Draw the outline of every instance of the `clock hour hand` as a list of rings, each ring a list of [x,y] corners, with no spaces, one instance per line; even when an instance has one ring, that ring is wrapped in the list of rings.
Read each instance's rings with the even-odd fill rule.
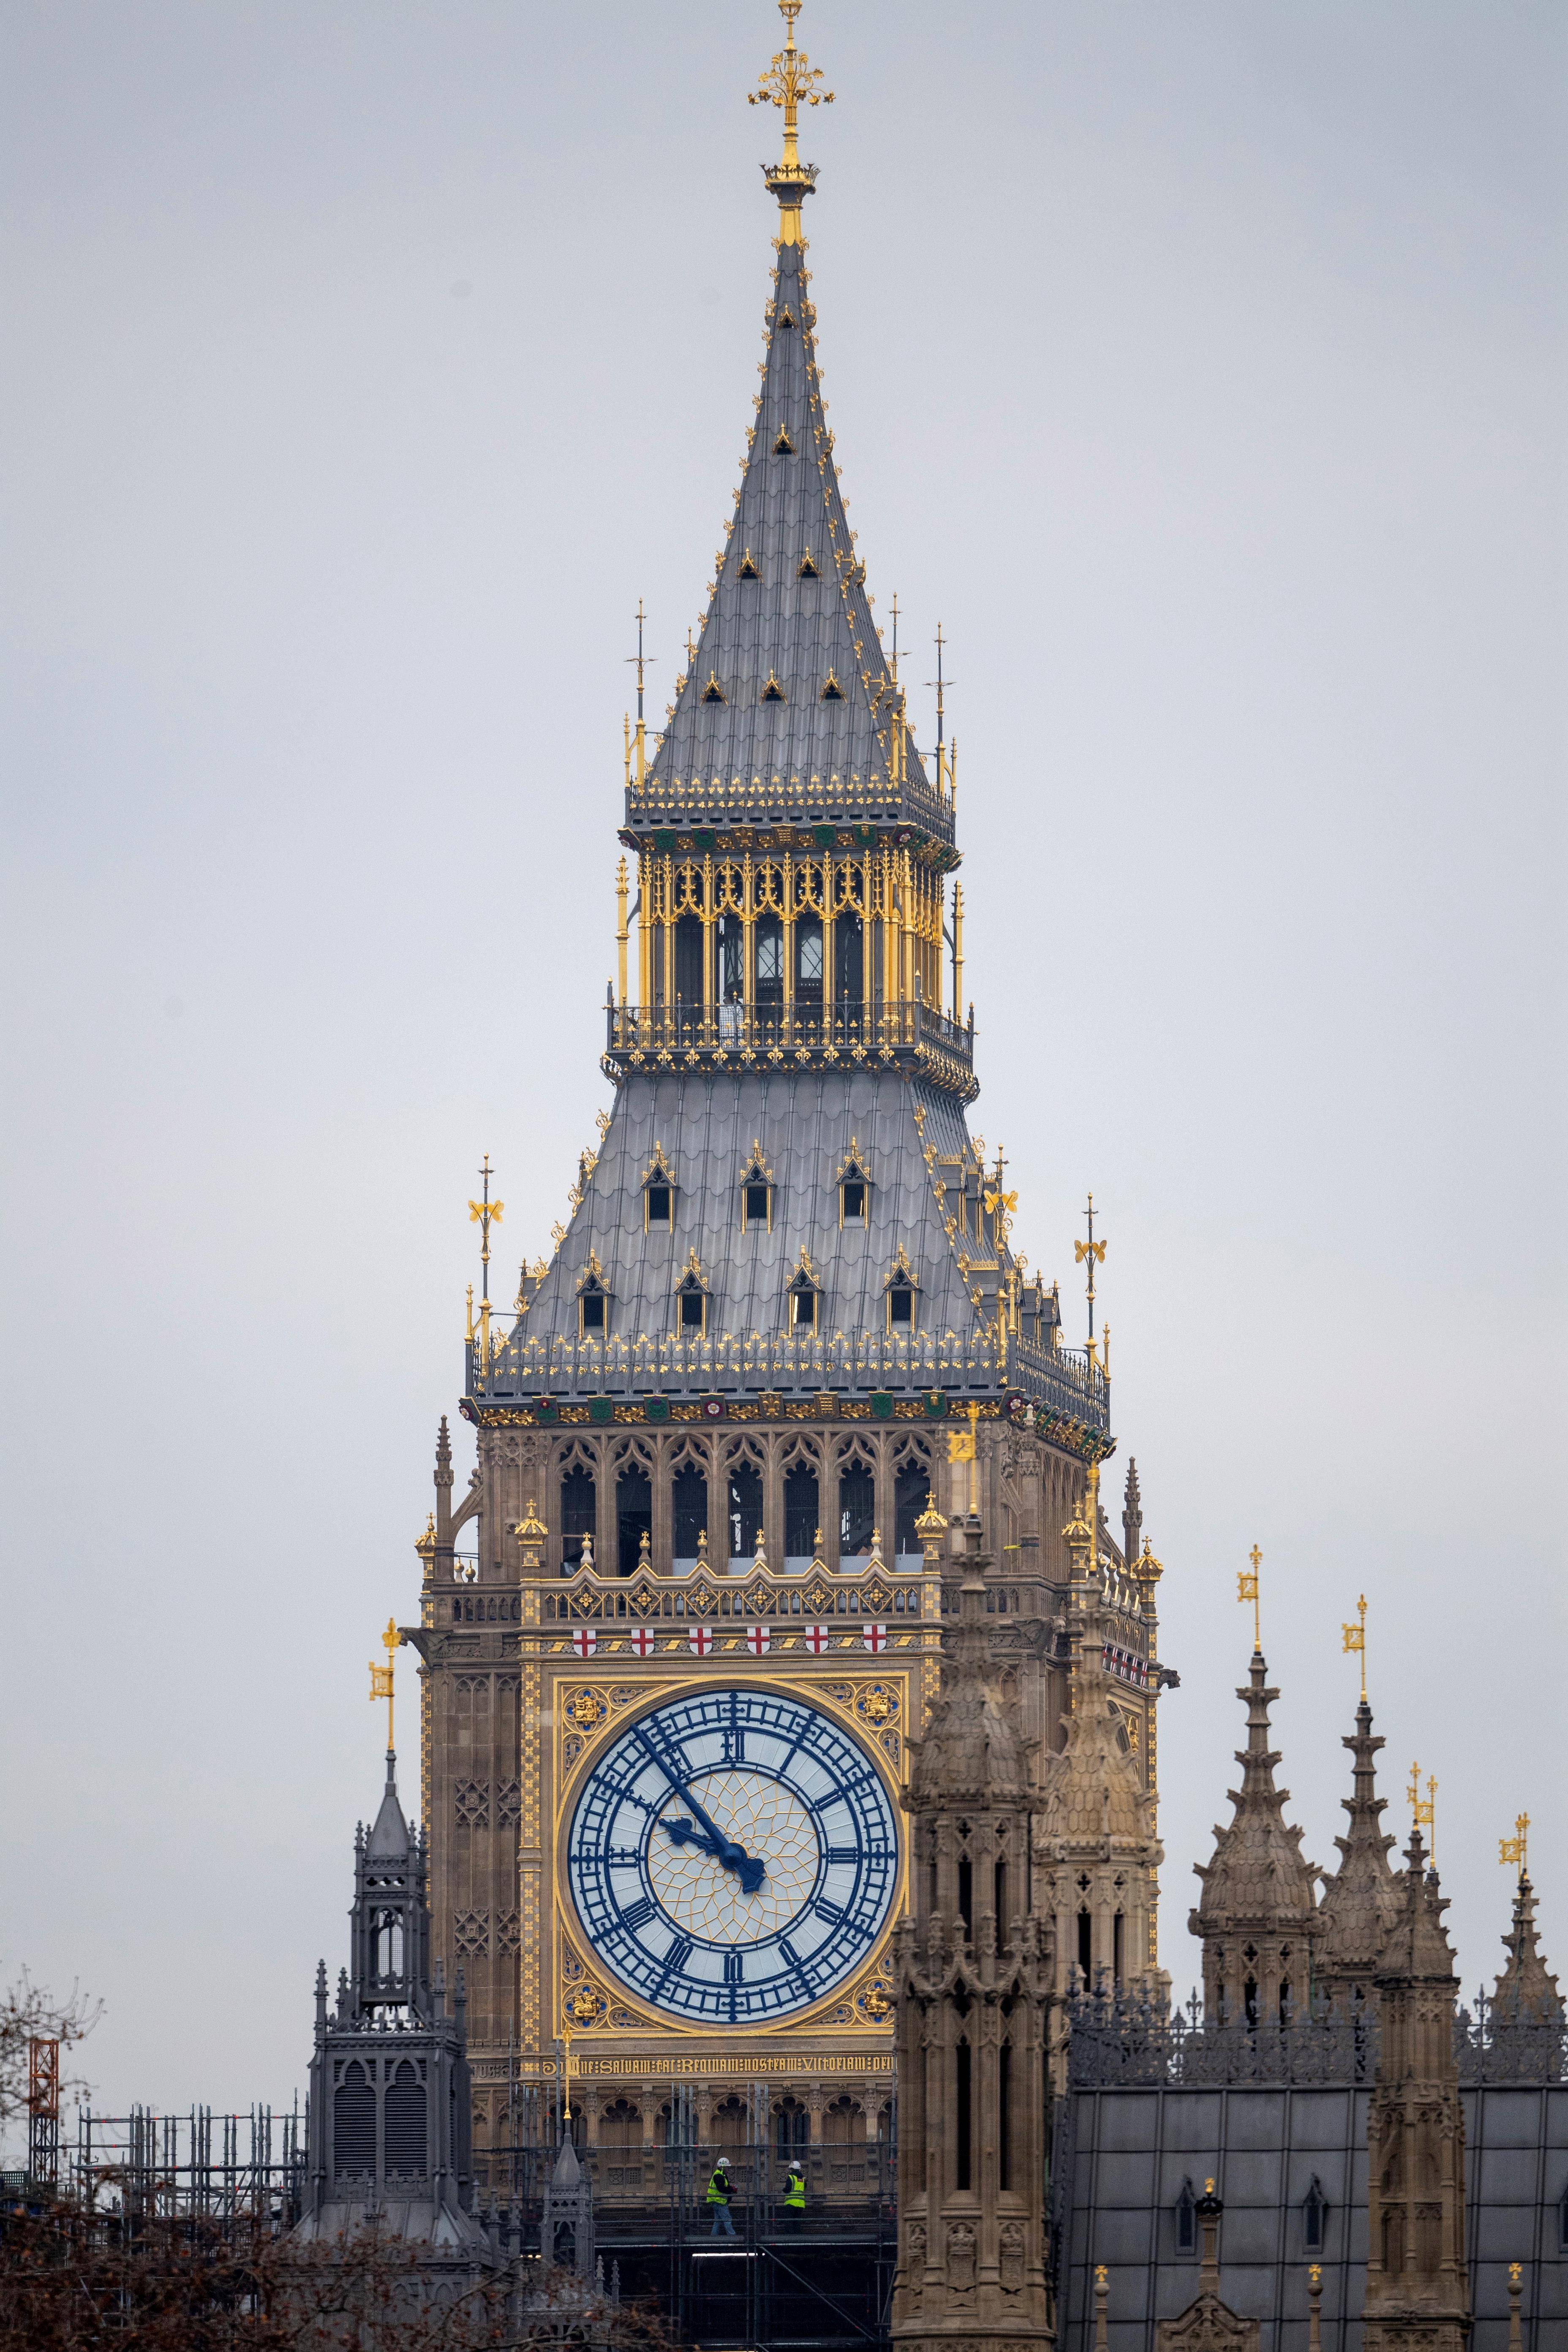
[[[655,1759],[675,1793],[683,1800],[708,1833],[707,1840],[699,1840],[689,1823],[663,1824],[677,1844],[690,1841],[705,1844],[725,1868],[736,1871],[745,1894],[758,1892],[766,1875],[765,1860],[749,1855],[743,1847],[725,1835],[666,1759],[649,1746]]]
[[[661,1825],[673,1842],[679,1845],[691,1843],[711,1853],[727,1868],[735,1870],[740,1877],[743,1893],[752,1894],[760,1890],[765,1877],[766,1866],[763,1858],[748,1855],[744,1849],[711,1829],[700,1830],[685,1818],[674,1822],[665,1821]],[[696,1804],[688,1794],[687,1801]]]

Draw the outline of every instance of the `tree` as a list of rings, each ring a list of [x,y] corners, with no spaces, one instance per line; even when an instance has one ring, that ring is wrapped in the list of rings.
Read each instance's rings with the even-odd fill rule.
[[[0,1994],[0,2131],[28,2111],[29,2042],[37,2039],[57,2041],[63,2051],[81,2042],[99,2021],[103,2007],[74,1987],[63,2003],[33,1981],[25,1968],[15,1981]],[[61,2094],[84,2092],[89,2085],[78,2075],[62,2073],[59,2085]]]

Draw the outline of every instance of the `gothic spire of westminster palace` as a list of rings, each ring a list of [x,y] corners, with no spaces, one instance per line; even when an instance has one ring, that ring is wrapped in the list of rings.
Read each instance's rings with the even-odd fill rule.
[[[1068,1609],[1089,1471],[1111,1451],[1108,1381],[1093,1349],[1065,1345],[1053,1286],[1028,1272],[1012,1240],[1016,1176],[966,1125],[977,1087],[975,1021],[965,994],[952,752],[921,751],[841,495],[801,226],[817,173],[799,154],[799,121],[829,94],[795,38],[795,0],[783,0],[787,38],[752,96],[783,113],[783,154],[763,172],[778,229],[760,310],[765,356],[705,609],[660,736],[628,722],[618,826],[617,959],[602,1058],[615,1092],[547,1256],[527,1256],[512,1310],[482,1297],[470,1314],[461,1413],[478,1433],[474,1479],[456,1504],[449,1445],[439,1440],[420,1622],[435,1950],[467,1973],[478,2179],[501,2177],[528,2099],[542,2140],[557,2129],[563,2069],[587,2142],[616,2150],[604,2194],[649,2192],[667,2134],[801,2152],[812,2200],[853,2200],[889,2166],[895,2079],[893,1931],[910,1893],[901,1794],[941,1680],[944,1620],[957,1616],[959,1563],[942,1516],[971,1521],[989,1560],[975,1636],[1037,1806],[1066,1734],[1077,1645],[1093,1639],[1094,1773],[1114,1749],[1115,1823],[1078,1822],[1052,1868],[1092,1875],[1096,1965],[1141,1981],[1155,1968],[1153,1710],[1166,1676],[1154,1654],[1153,1579],[1097,1531],[1082,1608]],[[995,2294],[1035,2294],[1041,2253],[1032,2220],[1020,2268],[1009,2238]],[[1026,1841],[1012,1864],[1008,1906],[1048,1932]],[[486,1172],[473,1212],[486,1245],[498,1215]],[[975,2108],[976,2146],[996,2119]]]

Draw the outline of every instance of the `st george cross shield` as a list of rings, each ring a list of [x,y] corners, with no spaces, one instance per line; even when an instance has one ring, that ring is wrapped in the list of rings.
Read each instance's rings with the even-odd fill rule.
[[[646,1657],[655,1650],[655,1637],[647,1626],[639,1626],[628,1636],[629,1647],[639,1656]]]
[[[770,1647],[771,1638],[770,1628],[761,1625],[747,1626],[745,1636],[746,1645],[752,1654],[759,1656],[767,1653]]]
[[[712,1649],[714,1637],[712,1626],[696,1625],[689,1628],[688,1637],[690,1649],[699,1655],[705,1655]]]
[[[806,1646],[813,1652],[818,1654],[830,1646],[831,1628],[819,1622],[805,1626],[803,1637]]]
[[[578,1656],[585,1658],[594,1654],[596,1647],[596,1629],[590,1625],[574,1628],[572,1637],[572,1647]]]
[[[865,1622],[862,1628],[862,1642],[866,1649],[874,1652],[880,1652],[887,1645],[889,1628],[884,1622]]]

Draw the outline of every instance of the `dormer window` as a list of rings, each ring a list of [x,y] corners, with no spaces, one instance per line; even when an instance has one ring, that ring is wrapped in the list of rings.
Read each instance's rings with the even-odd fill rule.
[[[820,577],[819,568],[815,562],[811,551],[806,549],[797,568],[797,577],[805,579],[816,579]]]
[[[689,1253],[687,1268],[677,1286],[677,1326],[679,1336],[685,1339],[702,1339],[706,1334],[710,1294],[704,1272],[694,1250]]]
[[[821,1285],[815,1267],[803,1244],[797,1267],[786,1291],[786,1323],[790,1331],[797,1333],[816,1332],[819,1327]]]
[[[773,446],[773,454],[778,456],[795,454],[795,446],[786,428],[781,427]]]
[[[653,1156],[641,1179],[644,1205],[645,1232],[672,1231],[674,1220],[674,1198],[677,1188],[674,1172],[659,1143],[656,1141]]]
[[[584,1339],[603,1339],[608,1333],[610,1296],[596,1253],[591,1251],[587,1269],[578,1285],[576,1293],[579,1318],[579,1338]]]
[[[776,672],[771,668],[769,675],[761,694],[761,700],[765,703],[783,703],[786,698],[784,692],[776,677]]]
[[[839,1193],[841,1227],[858,1226],[863,1228],[868,1223],[870,1179],[859,1155],[858,1139],[852,1138],[849,1150],[835,1178]]]
[[[759,1139],[754,1140],[752,1153],[741,1176],[742,1231],[760,1230],[771,1232],[773,1192],[773,1171],[763,1157]]]
[[[710,678],[700,694],[700,700],[705,704],[723,704],[727,702],[727,698],[717,679],[715,672],[710,671]]]
[[[919,1286],[904,1250],[900,1244],[885,1285],[889,1332],[907,1334],[913,1329],[916,1319],[916,1302]]]
[[[736,575],[742,580],[757,580],[760,576],[759,571],[749,548],[745,550]]]
[[[830,670],[819,698],[824,702],[843,701],[846,698],[834,672]]]

